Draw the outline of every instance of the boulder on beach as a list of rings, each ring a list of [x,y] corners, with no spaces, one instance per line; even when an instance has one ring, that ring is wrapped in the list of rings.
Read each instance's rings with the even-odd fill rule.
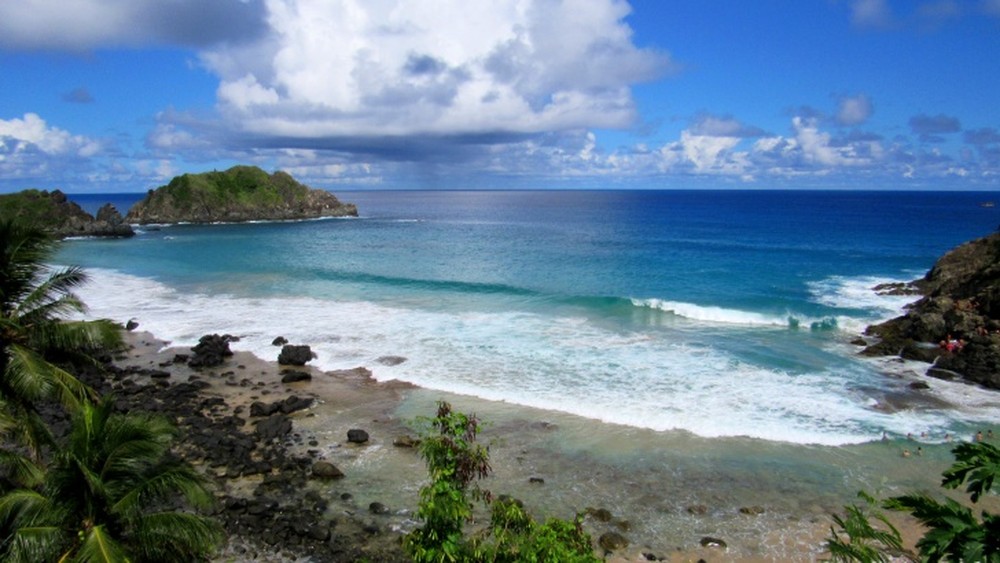
[[[282,348],[277,360],[280,365],[288,365],[303,366],[314,358],[314,354],[308,345],[293,345],[285,344]]]
[[[348,442],[358,444],[362,444],[368,442],[369,438],[368,434],[365,430],[359,429],[349,429],[347,435]]]
[[[293,370],[287,370],[282,372],[281,383],[293,383],[298,382],[311,381],[312,375],[308,372]]]
[[[226,359],[234,354],[229,347],[230,337],[214,334],[201,336],[198,344],[191,349],[193,354],[188,363],[189,366],[194,368],[213,367],[223,364]]]
[[[625,537],[619,533],[611,531],[613,532],[607,532],[601,535],[598,540],[599,546],[607,552],[611,552],[628,547],[629,543]]]
[[[866,347],[861,353],[869,356],[892,355],[933,364],[927,375],[955,374],[962,379],[1000,390],[1000,231],[964,244],[943,255],[922,279],[913,282],[912,286],[920,289],[924,296],[907,308],[906,315],[867,328],[866,335],[877,337],[878,341]]]
[[[344,477],[345,475],[341,470],[331,463],[326,461],[317,461],[312,466],[312,476],[323,479],[339,479]]]

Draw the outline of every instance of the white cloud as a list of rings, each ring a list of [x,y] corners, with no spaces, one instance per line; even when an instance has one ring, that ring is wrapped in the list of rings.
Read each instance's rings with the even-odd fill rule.
[[[886,0],[853,0],[851,7],[851,13],[852,23],[860,27],[885,27],[891,24],[892,20],[892,14]]]
[[[629,86],[662,74],[670,65],[667,55],[634,47],[630,29],[623,20],[631,8],[622,0],[568,0],[564,2],[509,0],[480,3],[474,8],[462,0],[439,0],[431,8],[425,1],[407,0],[374,2],[359,0],[266,0],[270,35],[255,43],[211,49],[202,56],[206,65],[219,75],[218,101],[223,115],[246,133],[308,139],[352,136],[453,135],[495,133],[532,133],[588,127],[610,128],[628,126],[636,116]]]
[[[846,96],[842,97],[838,102],[838,109],[836,117],[836,121],[843,125],[858,125],[868,120],[873,113],[874,109],[870,98],[862,93],[854,97]]]
[[[64,130],[49,126],[38,114],[28,113],[22,117],[6,120],[0,119],[0,182],[5,184],[33,179],[44,179],[49,182],[59,177],[66,171],[70,174],[76,174],[89,167],[89,161],[102,152],[102,145],[99,141],[80,135],[74,135]]]
[[[84,136],[74,135],[55,127],[49,127],[41,117],[33,113],[27,113],[21,119],[0,120],[0,153],[13,154],[28,152],[35,149],[49,155],[56,156],[68,155],[72,156],[89,157],[94,156],[100,149],[100,143]]]

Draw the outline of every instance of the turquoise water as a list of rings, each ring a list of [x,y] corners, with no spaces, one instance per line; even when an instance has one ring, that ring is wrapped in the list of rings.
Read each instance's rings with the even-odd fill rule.
[[[998,228],[998,209],[978,205],[992,195],[979,193],[719,191],[534,191],[530,192],[384,191],[337,193],[342,200],[358,204],[361,218],[301,222],[144,228],[134,240],[78,240],[65,243],[58,261],[85,266],[95,281],[80,293],[96,316],[138,320],[143,328],[178,345],[191,345],[204,333],[226,332],[243,337],[234,346],[273,360],[275,335],[314,347],[318,366],[331,369],[367,365],[380,380],[401,379],[427,388],[558,411],[638,428],[685,431],[703,437],[747,437],[801,444],[848,444],[924,431],[935,437],[997,419],[993,395],[965,385],[933,382],[933,396],[945,402],[897,401],[922,371],[920,366],[859,358],[850,342],[870,323],[897,315],[908,300],[875,295],[874,284],[918,278],[948,249]],[[408,361],[391,367],[378,362],[383,355],[404,356]],[[119,196],[115,202],[122,211],[139,196]],[[84,207],[97,207],[99,197],[79,198]]]

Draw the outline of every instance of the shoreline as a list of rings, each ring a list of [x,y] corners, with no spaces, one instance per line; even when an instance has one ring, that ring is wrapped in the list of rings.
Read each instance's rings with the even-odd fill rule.
[[[417,416],[431,416],[436,400],[449,400],[457,410],[477,414],[486,424],[480,439],[490,444],[494,474],[482,484],[487,489],[521,498],[535,518],[556,517],[567,519],[590,508],[611,513],[607,522],[589,516],[584,525],[596,543],[603,533],[616,532],[629,539],[629,547],[609,554],[612,561],[732,561],[813,560],[820,557],[834,512],[840,513],[859,488],[885,486],[874,481],[883,464],[903,467],[902,482],[933,484],[949,461],[947,445],[927,443],[925,456],[899,464],[899,442],[848,447],[795,446],[740,439],[704,439],[681,433],[664,433],[605,424],[575,416],[436,392],[399,382],[377,382],[364,369],[324,371],[308,366],[293,369],[311,374],[311,381],[281,384],[280,373],[287,367],[238,351],[220,367],[197,370],[175,360],[190,349],[173,347],[148,332],[126,333],[130,352],[116,363],[141,381],[141,370],[166,371],[161,388],[191,381],[208,383],[197,395],[209,397],[217,418],[246,417],[241,432],[249,432],[265,418],[248,416],[253,401],[270,402],[293,396],[314,398],[311,407],[286,415],[292,425],[284,439],[270,441],[301,466],[327,460],[347,475],[332,482],[317,481],[304,466],[299,484],[324,503],[321,517],[334,521],[333,536],[346,531],[356,553],[379,561],[378,554],[398,543],[399,536],[418,524],[413,520],[419,489],[427,480],[424,464],[414,449],[393,446],[396,437],[415,434],[410,422]],[[226,494],[254,496],[279,469],[248,476],[231,475],[231,470],[207,467]],[[892,515],[911,548],[922,532],[906,516]],[[364,446],[348,443],[346,430],[363,428],[371,437]],[[703,537],[723,538],[726,548],[700,546]],[[372,514],[374,502],[385,508]]]

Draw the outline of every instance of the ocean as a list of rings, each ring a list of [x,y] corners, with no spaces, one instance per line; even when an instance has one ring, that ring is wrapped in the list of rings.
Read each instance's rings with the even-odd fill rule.
[[[138,321],[141,327],[176,345],[191,346],[207,332],[239,335],[233,348],[275,359],[274,337],[312,346],[318,357],[312,364],[325,370],[368,366],[379,380],[403,380],[427,389],[567,413],[602,422],[658,431],[686,432],[703,438],[740,437],[797,444],[845,445],[922,433],[932,436],[966,433],[983,422],[997,422],[995,394],[966,385],[932,381],[933,401],[896,404],[922,372],[921,366],[859,356],[852,342],[868,325],[898,315],[912,298],[876,295],[875,284],[919,278],[946,250],[998,228],[1000,210],[981,205],[991,193],[805,191],[355,191],[336,194],[359,207],[360,218],[278,223],[145,227],[131,240],[74,240],[63,244],[57,260],[85,267],[93,281],[80,292],[94,316]],[[71,196],[89,210],[110,199],[124,212],[142,193],[107,196]],[[406,358],[389,366],[387,356]]]

